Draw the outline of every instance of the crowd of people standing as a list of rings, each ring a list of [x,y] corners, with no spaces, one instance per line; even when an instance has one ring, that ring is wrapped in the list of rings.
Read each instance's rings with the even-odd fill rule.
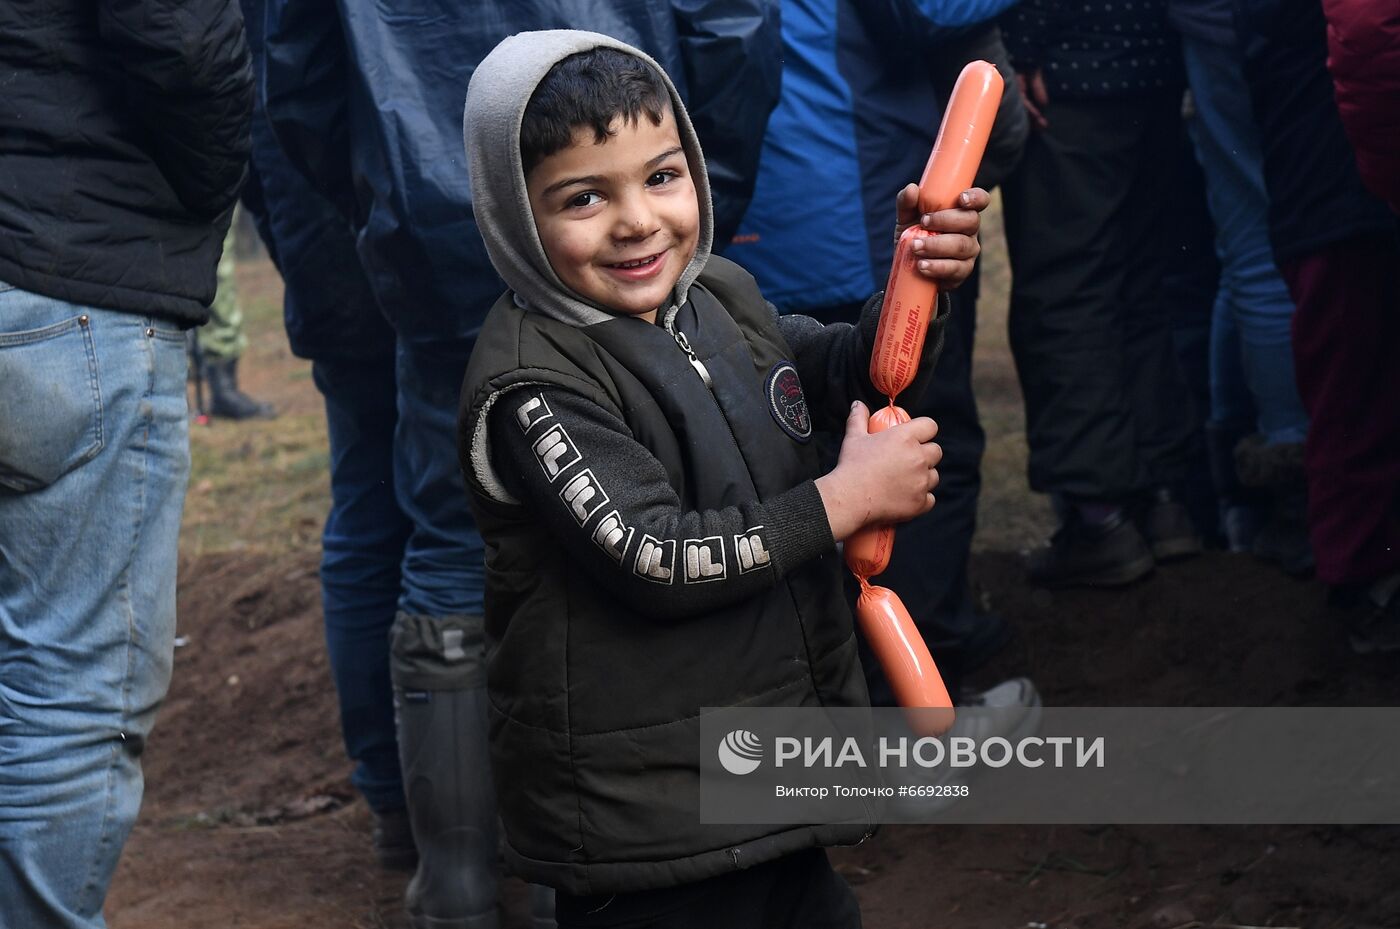
[[[26,925],[92,929],[142,793],[140,757],[171,674],[178,525],[189,470],[185,330],[208,322],[224,237],[240,197],[284,280],[286,335],[326,401],[332,493],[320,570],[326,635],[353,782],[374,814],[373,849],[385,866],[413,870],[406,901],[414,926],[492,926],[497,876],[496,800],[488,767],[483,545],[463,489],[456,435],[462,377],[487,310],[504,290],[477,231],[462,144],[462,99],[476,65],[508,34],[577,27],[614,36],[650,54],[674,80],[706,153],[717,251],[747,269],[779,312],[853,323],[890,268],[892,197],[922,169],[956,74],[972,59],[996,63],[1008,85],[977,184],[1001,191],[1012,274],[1009,334],[1026,406],[1030,488],[1053,498],[1061,527],[1027,562],[1030,581],[1051,587],[1128,585],[1207,546],[1256,554],[1291,574],[1316,573],[1351,619],[1343,634],[1358,653],[1400,650],[1400,369],[1390,361],[1400,328],[1400,15],[1368,0],[768,0],[524,4],[257,0],[134,0],[89,8],[72,0],[0,10],[0,74],[10,75],[0,119],[0,509],[0,914]],[[900,591],[960,701],[1028,708],[1040,699],[1025,677],[974,692],[961,683],[1011,639],[1009,623],[973,602],[967,577],[984,445],[971,378],[978,291],[976,274],[957,290],[932,388],[912,412],[938,421],[943,457],[937,507],[904,526],[884,583]],[[867,653],[866,686],[876,706],[895,698]],[[1200,282],[1194,316],[1171,304],[1185,277]],[[550,890],[533,889],[536,924],[553,924]],[[1192,202],[1204,204],[1184,225],[1165,221]]]

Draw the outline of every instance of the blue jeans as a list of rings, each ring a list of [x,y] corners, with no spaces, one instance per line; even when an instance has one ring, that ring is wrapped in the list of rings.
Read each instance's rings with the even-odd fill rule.
[[[470,346],[431,350],[400,343],[394,357],[366,360],[320,359],[312,366],[315,383],[325,398],[331,458],[332,507],[323,533],[322,594],[328,650],[340,706],[342,732],[347,752],[356,765],[352,781],[374,811],[404,807],[389,666],[389,633],[398,611],[436,618],[482,612],[484,599],[484,548],[470,513],[456,453],[456,408]]]
[[[399,506],[414,524],[403,562],[403,592],[398,606],[401,612],[432,617],[482,613],[484,608],[484,547],[467,503],[467,492],[457,456],[456,427],[458,403],[472,343],[411,344],[400,338],[397,353],[398,421],[395,437],[394,473]]]
[[[393,356],[380,359],[315,361],[313,378],[325,401],[329,440],[332,502],[323,533],[321,576],[324,622],[329,657],[338,695],[342,733],[347,753],[355,764],[352,781],[372,809],[380,812],[404,807],[389,671],[389,635],[402,589],[401,566],[413,524],[398,506],[394,476],[394,436],[397,424],[396,383]]]
[[[5,926],[86,929],[104,927],[102,904],[119,855],[137,816],[143,789],[140,758],[170,679],[173,653],[178,534],[189,470],[185,334],[171,322],[63,302],[0,284],[0,920]]]
[[[1249,421],[1271,443],[1302,442],[1309,424],[1298,393],[1294,371],[1291,330],[1294,305],[1272,256],[1267,223],[1268,198],[1264,183],[1260,142],[1236,49],[1184,37],[1183,44],[1186,68],[1198,112],[1188,126],[1205,176],[1209,207],[1216,227],[1216,251],[1222,268],[1212,322],[1211,355],[1211,419],[1218,423]]]

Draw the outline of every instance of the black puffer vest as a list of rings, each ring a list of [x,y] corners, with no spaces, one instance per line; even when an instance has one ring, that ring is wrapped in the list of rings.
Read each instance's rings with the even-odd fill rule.
[[[834,552],[796,568],[761,597],[689,621],[638,616],[579,567],[484,466],[486,418],[501,393],[529,384],[552,384],[574,391],[619,417],[665,467],[684,508],[709,509],[774,496],[820,474],[816,450],[786,435],[769,411],[764,379],[777,363],[793,358],[752,278],[735,264],[713,257],[686,302],[664,327],[625,317],[579,328],[516,307],[508,295],[496,304],[482,331],[465,380],[459,430],[460,454],[487,553],[487,624],[493,767],[506,833],[509,864],[524,877],[578,894],[625,892],[697,881],[813,846],[858,843],[874,829],[866,819],[834,826],[708,825],[699,823],[699,713],[701,706],[863,706],[868,702],[857,656],[852,619],[843,594],[839,557]],[[686,340],[712,377],[708,390],[680,344]]]

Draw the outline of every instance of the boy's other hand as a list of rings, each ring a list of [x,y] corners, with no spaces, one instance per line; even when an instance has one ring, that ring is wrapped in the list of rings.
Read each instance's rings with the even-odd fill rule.
[[[943,450],[933,441],[938,427],[931,418],[920,417],[876,434],[868,433],[869,410],[863,403],[855,402],[849,414],[836,468],[815,482],[825,506],[834,539],[841,541],[863,527],[901,522],[927,512],[934,504],[933,491],[939,480],[937,469]]]
[[[978,187],[960,193],[956,208],[920,215],[918,209],[918,186],[911,183],[901,190],[896,199],[896,242],[906,228],[916,223],[933,234],[916,240],[912,248],[919,259],[916,266],[920,274],[935,282],[944,291],[955,289],[970,275],[980,250],[978,235],[980,227],[980,213],[990,204],[990,195]]]

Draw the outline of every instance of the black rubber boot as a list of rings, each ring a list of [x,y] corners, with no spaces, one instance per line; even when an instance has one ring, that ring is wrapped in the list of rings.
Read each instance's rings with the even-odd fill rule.
[[[222,359],[206,358],[203,367],[203,375],[209,390],[209,415],[233,420],[270,419],[277,417],[272,405],[257,401],[245,394],[238,388],[237,373],[237,359]]]
[[[406,891],[405,902],[412,929],[499,929],[496,801],[488,763],[487,716],[482,619],[476,616],[423,617],[400,613],[391,633],[391,663],[402,771],[410,821],[419,859],[417,870]]]

